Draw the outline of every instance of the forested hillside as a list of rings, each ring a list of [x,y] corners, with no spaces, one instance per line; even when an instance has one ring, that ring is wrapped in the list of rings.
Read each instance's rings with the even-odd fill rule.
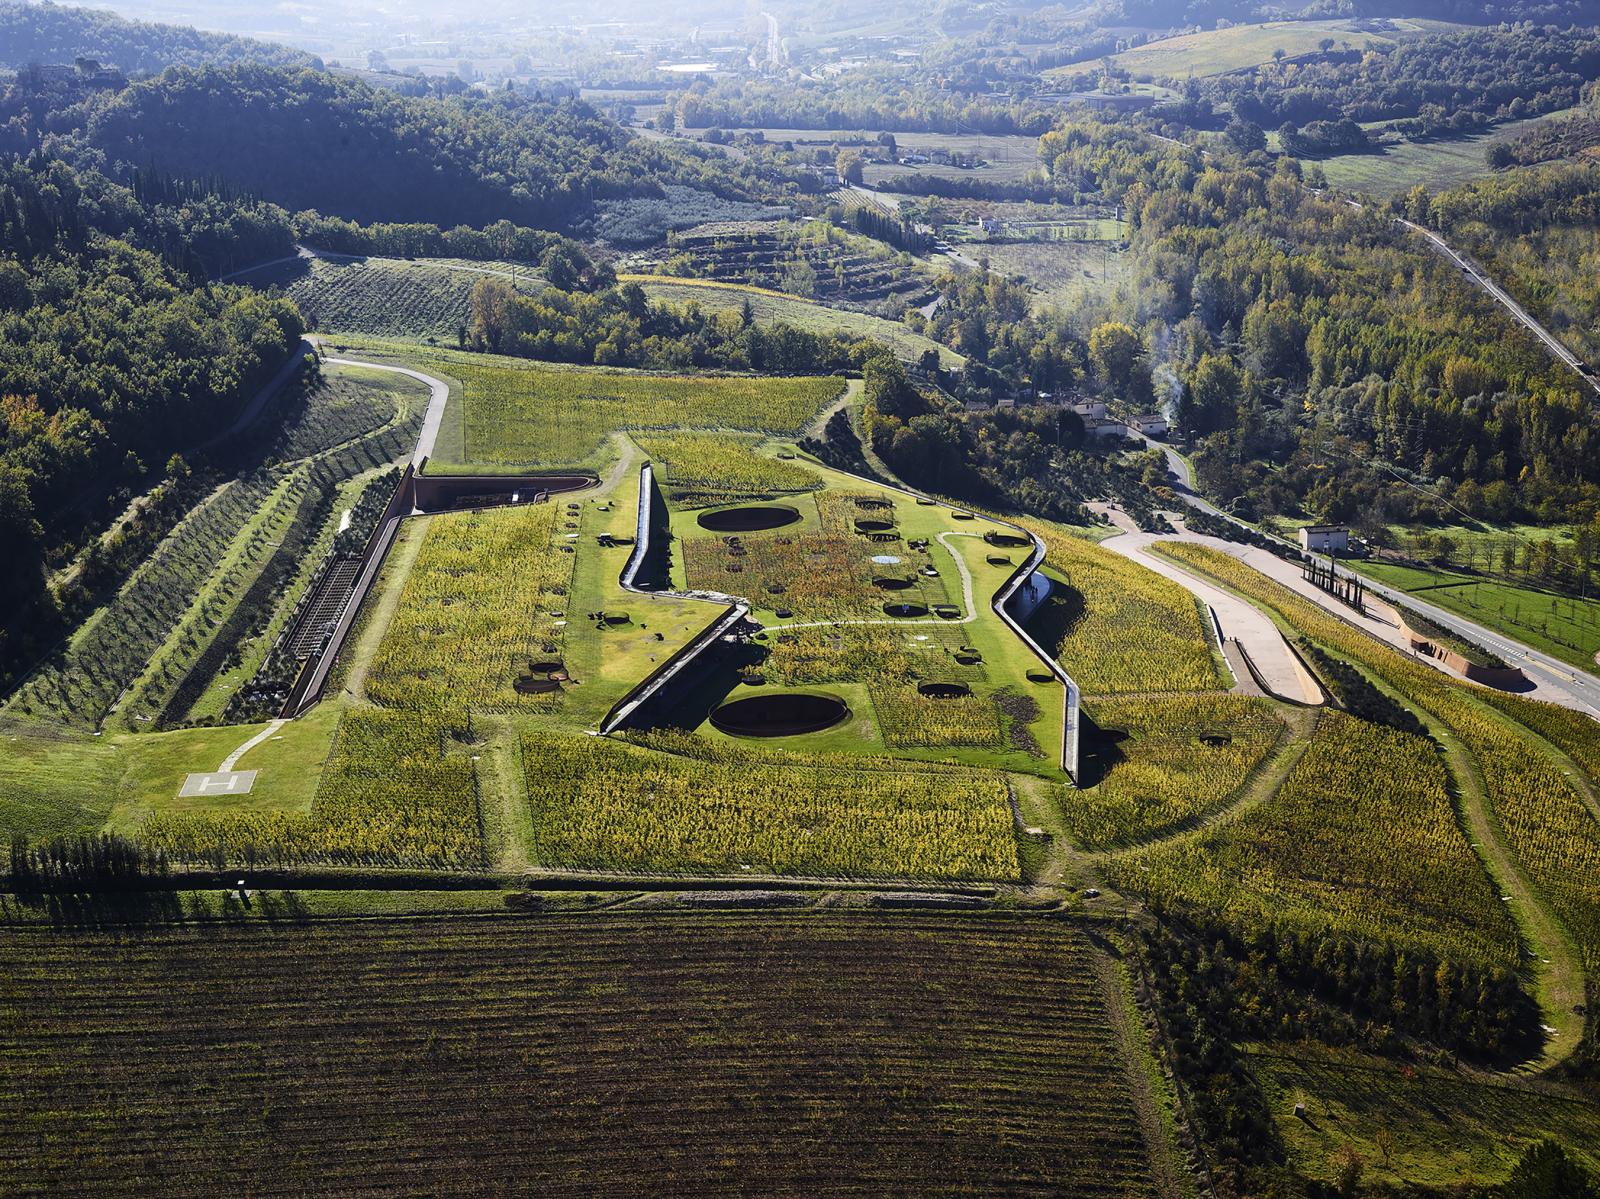
[[[171,457],[225,428],[292,352],[303,330],[293,305],[240,287],[195,285],[149,248],[182,232],[144,219],[131,195],[99,179],[82,179],[62,162],[0,165],[0,557],[7,565],[0,578],[0,678],[58,631],[56,601],[45,593],[44,567],[88,529],[103,525],[116,506]]]
[[[547,103],[512,94],[464,94],[411,97],[321,72],[241,65],[226,69],[175,69],[107,96],[89,97],[82,114],[81,144],[127,167],[153,167],[180,178],[219,177],[232,186],[294,209],[312,209],[360,220],[482,226],[503,219],[548,230],[566,227],[601,199],[658,194],[664,182],[691,184],[719,194],[746,196],[757,184],[720,156],[672,150],[641,141],[583,103]]]
[[[1401,121],[1400,132],[1425,135],[1458,134],[1503,119],[1537,115],[1576,105],[1585,84],[1600,75],[1600,39],[1593,30],[1519,26],[1449,32],[1404,43],[1383,54],[1333,48],[1309,62],[1274,62],[1251,71],[1226,74],[1201,82],[1201,96],[1241,118],[1269,127],[1344,119],[1359,123],[1384,120]]]
[[[206,32],[183,26],[128,20],[108,11],[55,4],[0,2],[0,65],[22,67],[31,63],[68,64],[83,56],[133,75],[155,74],[171,66],[221,65],[245,61],[284,66],[321,66],[319,61],[304,52],[273,43],[221,33]]]
[[[1501,282],[1556,332],[1579,356],[1592,363],[1600,359],[1600,165],[1590,159],[1513,171],[1431,197],[1414,197],[1416,205],[1433,222],[1484,262]]]

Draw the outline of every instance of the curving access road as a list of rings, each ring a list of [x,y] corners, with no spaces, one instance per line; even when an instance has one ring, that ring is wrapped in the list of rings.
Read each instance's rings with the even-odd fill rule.
[[[1363,575],[1363,582],[1370,593],[1393,604],[1401,604],[1454,633],[1487,648],[1522,669],[1534,687],[1532,697],[1578,711],[1600,721],[1600,676],[1573,666],[1503,634]],[[1164,451],[1175,494],[1188,506],[1229,521],[1258,535],[1260,530],[1211,504],[1193,490],[1193,472],[1187,461],[1168,445],[1140,437],[1146,444]],[[1271,577],[1274,570],[1262,568],[1282,561],[1264,551],[1242,552],[1237,547],[1229,552]],[[1317,591],[1306,596],[1345,619],[1350,611],[1334,598]],[[1273,538],[1286,546],[1292,544],[1280,538]]]

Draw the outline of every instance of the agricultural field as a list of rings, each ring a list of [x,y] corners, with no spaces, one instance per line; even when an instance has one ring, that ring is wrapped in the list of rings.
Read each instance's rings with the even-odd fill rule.
[[[467,467],[486,473],[508,473],[523,469],[594,468],[605,463],[610,435],[619,430],[717,429],[794,437],[845,389],[844,380],[833,378],[773,378],[734,376],[672,376],[515,363],[480,355],[456,355],[424,361],[457,381],[446,409],[430,470],[448,473]]]
[[[1563,1087],[1522,1085],[1515,1078],[1476,1076],[1461,1071],[1395,1064],[1354,1055],[1292,1055],[1263,1049],[1246,1058],[1273,1111],[1284,1112],[1303,1102],[1309,1118],[1277,1123],[1293,1165],[1311,1178],[1333,1182],[1343,1151],[1353,1148],[1365,1164],[1364,1181],[1378,1186],[1451,1189],[1503,1182],[1525,1149],[1548,1136],[1566,1145],[1591,1171],[1600,1167],[1600,1112],[1591,1101]]]
[[[636,433],[633,440],[652,461],[659,484],[666,486],[670,498],[694,496],[722,497],[741,494],[766,494],[815,490],[823,485],[818,474],[796,463],[756,453],[760,436],[695,432]]]
[[[1045,242],[997,242],[975,243],[967,247],[966,253],[990,264],[990,269],[1022,280],[1035,288],[1035,309],[1071,308],[1083,301],[1117,289],[1132,273],[1132,257],[1103,241],[1049,241]]]
[[[770,220],[790,216],[788,209],[722,198],[706,191],[671,183],[663,185],[661,197],[642,196],[603,201],[598,204],[591,229],[594,236],[621,247],[651,245],[672,232],[712,221]]]
[[[1323,38],[1333,38],[1336,49],[1385,49],[1401,42],[1454,27],[1447,22],[1422,19],[1400,18],[1388,21],[1383,32],[1362,31],[1350,19],[1286,21],[1239,25],[1157,40],[1112,56],[1105,61],[1140,78],[1183,79],[1192,76],[1220,75],[1272,62],[1275,51],[1282,50],[1288,57],[1316,53]],[[1081,64],[1057,69],[1063,73],[1079,73],[1083,68]]]
[[[1047,543],[1046,571],[1061,585],[1031,621],[1030,632],[1047,648],[1054,648],[1061,662],[1086,695],[1211,690],[1224,685],[1208,630],[1193,597],[1177,584],[1047,522],[1030,520],[1021,522]]]
[[[559,659],[575,552],[559,531],[561,508],[550,503],[439,516],[429,520],[421,548],[400,596],[399,609],[387,629],[369,670],[366,697],[382,706],[416,712],[474,711],[492,713],[547,707],[561,691],[527,692],[518,688],[534,660]]]
[[[278,288],[295,301],[312,329],[335,334],[360,334],[414,341],[455,344],[468,319],[468,299],[475,282],[486,277],[499,278],[525,292],[544,287],[535,270],[519,264],[448,259],[407,259],[320,254],[246,273],[239,280],[259,288]]]
[[[1445,960],[1514,968],[1520,954],[1517,929],[1456,821],[1446,769],[1430,741],[1330,711],[1321,717],[1309,745],[1280,789],[1257,808],[1202,835],[1154,848],[1116,862],[1110,869],[1119,885],[1167,900],[1179,899],[1233,918],[1428,950]]]
[[[1496,702],[1499,712],[1475,699],[1473,689],[1392,651],[1223,553],[1199,545],[1159,543],[1158,550],[1264,604],[1328,650],[1367,671],[1445,727],[1447,750],[1456,744],[1475,774],[1455,773],[1468,814],[1475,817],[1474,833],[1481,839],[1493,835],[1500,843],[1492,848],[1526,875],[1526,885],[1503,864],[1495,881],[1512,894],[1524,935],[1537,934],[1541,956],[1553,966],[1544,974],[1542,1006],[1557,1048],[1571,1044],[1580,1029],[1571,1006],[1581,1001],[1581,970],[1600,963],[1600,826],[1592,809],[1593,777],[1581,788],[1570,776],[1569,760],[1537,733],[1542,705],[1503,694]]]
[[[839,1193],[955,1195],[1064,1191],[1091,1199],[1152,1198],[1177,1155],[1162,1133],[1151,1083],[1129,1060],[1117,1010],[1128,1002],[1103,951],[1061,922],[943,915],[618,913],[563,916],[314,923],[294,929],[251,927],[153,931],[133,938],[10,931],[0,952],[0,1040],[32,1063],[0,1094],[0,1123],[12,1131],[0,1163],[0,1192],[196,1196],[280,1190],[298,1193],[442,1194],[460,1191],[468,1161],[473,1191],[533,1188],[547,1195],[625,1194],[641,1177],[666,1178],[681,1193],[776,1195]]]
[[[895,251],[879,241],[843,230],[829,223],[815,220],[802,223],[774,222],[724,222],[702,225],[670,235],[664,255],[656,259],[661,275],[746,285],[894,318],[907,307],[927,303],[934,294],[928,274],[919,261],[909,253]]]
[[[1331,186],[1383,198],[1405,193],[1419,184],[1435,193],[1490,176],[1495,172],[1487,165],[1486,152],[1490,144],[1515,141],[1536,124],[1571,113],[1570,109],[1544,116],[1504,122],[1470,135],[1425,141],[1386,140],[1373,152],[1335,156],[1316,160]]]
[[[1038,168],[1037,138],[1023,135],[957,134],[927,132],[903,132],[891,130],[896,139],[898,157],[948,155],[955,161],[918,163],[880,162],[869,156],[864,166],[864,180],[869,187],[899,175],[928,175],[943,178],[961,178],[1000,183],[1019,181]],[[857,147],[870,155],[879,151],[878,130],[842,130],[795,128],[767,128],[759,131],[769,144],[791,143],[796,149]],[[964,167],[954,164],[964,160],[983,164]]]
[[[638,283],[652,301],[680,306],[696,304],[704,310],[742,312],[747,303],[758,322],[781,322],[809,332],[854,337],[870,337],[885,344],[901,359],[913,363],[930,350],[937,353],[944,370],[960,370],[967,360],[953,350],[914,332],[900,323],[863,312],[838,308],[764,288],[696,279],[682,279],[653,275],[626,275],[622,281]]]
[[[1494,629],[1583,669],[1593,669],[1600,647],[1600,600],[1574,598],[1466,573],[1435,569],[1424,569],[1378,562],[1363,562],[1358,568],[1362,574],[1486,627]]]
[[[1014,880],[1019,876],[1015,840],[1005,781],[999,774],[947,770],[879,760],[857,768],[836,756],[813,762],[803,754],[778,764],[727,744],[708,752],[689,737],[664,737],[642,746],[602,739],[556,738],[531,731],[523,737],[522,752],[540,862],[575,869],[674,873],[845,876],[855,878],[981,879]]]

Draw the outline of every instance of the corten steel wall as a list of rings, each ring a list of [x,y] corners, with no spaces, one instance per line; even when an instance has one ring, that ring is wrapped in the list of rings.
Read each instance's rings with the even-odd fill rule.
[[[1064,689],[1064,719],[1061,752],[1061,767],[1076,781],[1079,769],[1081,744],[1080,691],[1077,684],[1054,657],[1045,651],[1021,626],[1050,592],[1050,581],[1039,572],[1047,554],[1043,540],[1024,529],[997,521],[1028,537],[1033,546],[1028,559],[1014,571],[994,597],[992,605],[995,612],[1062,684]],[[1017,603],[1018,594],[1026,594],[1021,603]],[[1036,578],[1045,585],[1040,586],[1035,583]]]
[[[458,501],[480,497],[494,497],[508,503],[510,495],[517,494],[520,502],[531,502],[532,498],[542,493],[552,495],[592,486],[597,481],[593,475],[575,474],[567,475],[482,476],[442,475],[436,476],[422,474],[414,476],[413,506],[422,512],[429,513],[457,510]],[[473,504],[468,507],[496,506],[492,504]]]
[[[1409,627],[1402,616],[1400,627],[1411,648],[1435,658],[1456,673],[1468,679],[1496,689],[1513,690],[1527,686],[1527,680],[1521,668],[1513,666],[1493,667],[1472,663],[1462,655],[1436,643]]]
[[[646,591],[635,584],[636,577],[650,550],[650,515],[654,492],[652,465],[646,461],[640,468],[639,497],[635,545],[619,581],[627,591],[699,599],[726,605],[720,616],[627,692],[601,721],[598,731],[607,734],[621,727],[670,681],[690,666],[698,656],[749,614],[748,603],[740,598],[719,593],[697,592]]]

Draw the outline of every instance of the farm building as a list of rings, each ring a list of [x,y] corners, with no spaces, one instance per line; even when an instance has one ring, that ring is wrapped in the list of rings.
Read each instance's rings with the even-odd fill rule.
[[[1083,422],[1086,434],[1089,438],[1112,437],[1126,437],[1129,432],[1129,427],[1120,421],[1104,417],[1091,417],[1084,418]]]
[[[1169,423],[1165,417],[1158,413],[1146,413],[1135,416],[1130,423],[1133,429],[1139,433],[1149,437],[1165,437],[1169,431]]]
[[[1341,526],[1330,526],[1312,525],[1303,527],[1298,532],[1298,538],[1301,549],[1306,552],[1339,553],[1347,552],[1348,546],[1348,528]]]
[[[1105,418],[1107,413],[1107,406],[1103,401],[1095,400],[1080,400],[1071,404],[1071,411],[1086,420],[1093,418],[1098,419]]]

